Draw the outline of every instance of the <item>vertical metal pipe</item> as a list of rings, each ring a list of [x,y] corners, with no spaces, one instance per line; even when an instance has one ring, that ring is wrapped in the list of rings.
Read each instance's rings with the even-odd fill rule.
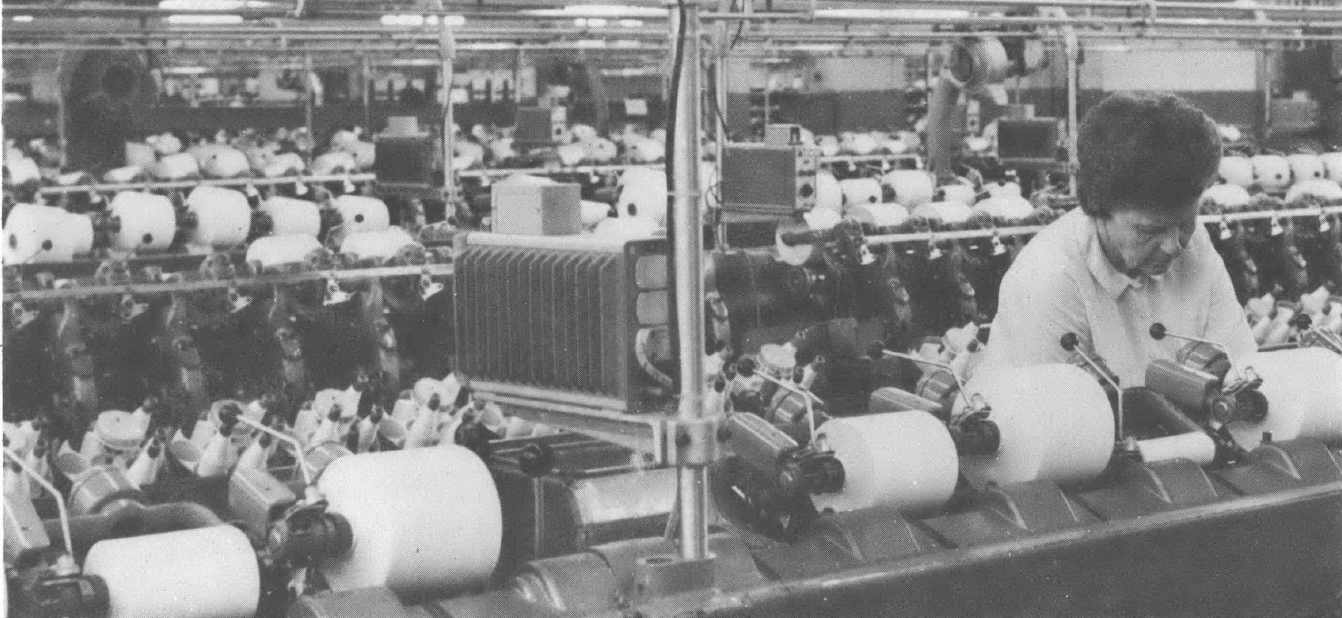
[[[1266,48],[1259,53],[1259,80],[1262,90],[1262,112],[1256,134],[1259,143],[1265,142],[1269,136],[1272,119],[1271,111],[1274,57],[1271,48]]]
[[[364,129],[371,136],[374,131],[371,106],[372,98],[371,93],[372,85],[372,74],[371,61],[368,55],[364,55],[361,60],[361,93],[364,115]]]
[[[682,467],[677,469],[679,500],[679,516],[680,520],[679,543],[681,557],[687,560],[696,560],[707,557],[707,525],[706,514],[707,502],[706,487],[707,469],[703,467]]]
[[[675,286],[679,353],[680,394],[678,418],[687,422],[703,416],[704,300],[702,263],[703,224],[698,202],[699,127],[701,91],[698,5],[688,1],[684,4],[684,25],[680,24],[680,11],[674,5],[671,9],[671,30],[676,33],[683,27],[684,37],[676,40],[676,45],[683,45],[678,91],[672,94],[676,97],[675,137],[673,148],[674,176],[674,216],[671,224],[675,226],[673,256],[676,272]],[[699,559],[707,556],[707,531],[706,468],[683,466],[678,469],[681,556],[687,559]]]
[[[767,132],[767,126],[772,123],[771,114],[771,97],[774,73],[770,67],[764,93],[764,124]]]
[[[66,54],[62,53],[58,56],[56,65],[57,85],[56,101],[57,105],[57,133],[60,156],[60,165],[63,170],[68,164],[68,155],[69,147],[67,131],[68,127],[67,118],[67,86],[61,78],[64,74]]]
[[[314,121],[314,116],[315,112],[314,108],[313,69],[313,60],[311,54],[304,52],[304,63],[303,86],[304,100],[305,126],[315,145],[318,138],[315,132]]]
[[[544,483],[541,477],[532,477],[533,505],[533,557],[538,558],[547,556],[544,540],[546,525],[544,514]]]
[[[715,181],[709,190],[714,190],[719,199],[713,211],[714,216],[715,248],[720,251],[728,248],[727,229],[721,202],[725,149],[728,138],[726,126],[728,105],[728,63],[727,59],[729,50],[728,27],[727,21],[718,21],[715,25],[714,91],[716,108],[715,135]],[[718,12],[731,12],[731,0],[719,0]]]
[[[679,331],[680,369],[681,379],[679,417],[692,420],[701,416],[704,339],[702,271],[702,217],[698,205],[698,177],[699,143],[697,129],[700,116],[700,65],[698,21],[698,6],[691,2],[685,2],[684,48],[677,97],[676,131],[673,151],[675,176],[673,180],[675,209],[673,223],[676,227],[674,254],[676,268],[677,322]],[[678,12],[673,10],[673,22],[678,20]]]
[[[453,63],[455,58],[455,39],[447,20],[442,20],[439,31],[440,39],[441,80],[443,92],[443,121],[442,132],[443,154],[443,193],[445,201],[445,212],[450,216],[458,206],[457,189],[452,162],[454,143],[453,129],[455,125],[452,100],[452,84],[454,73]]]
[[[1078,69],[1079,43],[1073,27],[1064,26],[1062,30],[1065,44],[1067,96],[1068,162],[1069,192],[1072,196],[1077,194],[1077,172],[1079,167],[1078,148],[1079,123],[1078,116]]]
[[[523,67],[523,61],[524,51],[519,48],[516,52],[514,61],[513,74],[513,103],[518,106],[522,104],[522,99],[520,87],[520,83]]]

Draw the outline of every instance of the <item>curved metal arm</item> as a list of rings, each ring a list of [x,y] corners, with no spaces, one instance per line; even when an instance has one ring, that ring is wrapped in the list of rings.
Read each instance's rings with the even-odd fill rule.
[[[237,418],[238,421],[254,428],[294,447],[294,456],[303,475],[305,484],[310,487],[312,484],[311,474],[304,458],[302,445],[293,437],[278,431],[252,419],[239,415]]]
[[[66,552],[72,556],[74,552],[70,527],[70,519],[65,502],[60,492],[12,450],[8,447],[3,447],[4,454],[12,460],[29,476],[33,479],[54,497],[58,510],[59,518]]]
[[[961,398],[964,400],[967,410],[974,411],[975,407],[966,390],[963,382],[950,365],[928,360],[917,356],[882,349],[881,353],[886,356],[905,359],[916,363],[933,366],[946,370],[956,381]]]
[[[1225,354],[1230,361],[1230,368],[1235,374],[1236,378],[1240,381],[1246,381],[1243,375],[1236,366],[1227,347],[1217,342],[1205,339],[1169,332],[1161,322],[1154,322],[1149,329],[1149,334],[1153,339],[1158,341],[1168,337],[1210,345]]]
[[[1082,358],[1094,371],[1098,375],[1115,389],[1117,399],[1116,420],[1117,426],[1116,437],[1119,442],[1124,441],[1123,429],[1124,425],[1123,420],[1124,409],[1123,390],[1116,380],[1087,354],[1079,348],[1079,341],[1076,333],[1068,332],[1061,337],[1060,345],[1065,351],[1073,352]]]

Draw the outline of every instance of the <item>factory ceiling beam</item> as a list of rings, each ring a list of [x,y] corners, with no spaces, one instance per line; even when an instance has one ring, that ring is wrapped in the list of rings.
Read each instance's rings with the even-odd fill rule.
[[[1187,19],[1164,18],[1151,22],[1122,18],[1056,18],[989,16],[970,16],[950,21],[930,19],[901,21],[873,20],[818,19],[817,24],[828,25],[829,29],[818,29],[789,17],[755,14],[749,17],[738,15],[727,20],[762,20],[781,19],[746,36],[879,36],[899,37],[921,29],[942,39],[964,33],[933,27],[957,26],[987,28],[1045,28],[1071,26],[1095,31],[1130,30],[1134,37],[1145,31],[1198,30],[1184,35],[1196,39],[1203,31],[1242,30],[1257,32],[1280,32],[1304,38],[1342,33],[1342,22],[1255,22],[1240,20]],[[350,24],[329,21],[317,22],[203,26],[159,25],[142,27],[62,20],[53,22],[43,21],[6,24],[5,37],[34,37],[69,38],[81,36],[196,37],[320,37],[354,36],[437,42],[436,30]],[[520,39],[558,35],[609,38],[665,38],[665,34],[650,28],[611,28],[583,26],[517,27],[472,25],[452,29],[459,39]],[[1038,36],[1037,30],[1005,30],[994,34],[1013,36]]]
[[[1292,21],[1270,20],[1154,17],[1137,16],[1119,17],[1082,15],[1062,17],[1011,15],[961,15],[957,16],[915,15],[894,18],[881,15],[820,15],[808,16],[791,13],[757,13],[750,14],[704,14],[703,20],[717,20],[759,22],[786,21],[814,23],[849,24],[895,23],[899,24],[956,27],[1032,27],[1065,26],[1101,28],[1106,27],[1135,28],[1227,28],[1261,30],[1327,30],[1342,31],[1342,21]]]
[[[1220,14],[1249,15],[1259,12],[1267,14],[1292,14],[1303,17],[1342,16],[1342,6],[1289,4],[1282,2],[1254,2],[1163,0],[1152,1],[1136,0],[900,0],[898,9],[925,8],[936,9],[993,10],[1032,10],[1050,7],[1085,10],[1111,10],[1140,13],[1148,10],[1165,11],[1184,11],[1206,15]],[[403,12],[434,14],[415,2],[392,2],[370,3],[363,0],[310,0],[311,11],[332,14],[338,13]],[[448,12],[453,14],[484,15],[493,13],[514,14],[521,11],[567,12],[555,3],[538,2],[534,0],[487,0],[453,7]],[[662,2],[645,0],[618,2],[611,0],[606,2],[592,2],[602,7],[604,16],[619,17],[610,7],[633,7],[630,16],[665,21],[666,14],[657,14],[663,6]],[[827,2],[821,11],[836,9],[887,10],[893,8],[888,0],[849,0],[837,2]],[[815,8],[811,0],[773,0],[769,5],[774,11],[808,13]],[[579,2],[566,3],[581,6]],[[572,14],[581,14],[573,9]]]
[[[944,24],[958,23],[957,18],[944,14],[949,11],[982,11],[1028,12],[1047,7],[1083,10],[1098,15],[1130,19],[1158,19],[1162,16],[1207,18],[1233,16],[1257,22],[1296,17],[1304,23],[1325,19],[1342,20],[1342,5],[1292,5],[1267,3],[1118,0],[904,0],[894,10],[885,2],[851,2],[827,3],[824,9],[816,9],[808,2],[774,0],[768,12],[735,13],[729,12],[704,12],[701,19],[803,19],[807,21],[842,20],[850,23],[869,20],[910,23],[929,20]],[[309,2],[266,6],[262,3],[248,3],[234,11],[223,11],[203,5],[193,8],[188,2],[180,7],[166,8],[133,4],[41,2],[33,3],[3,3],[8,15],[98,15],[128,17],[153,17],[158,15],[220,13],[236,14],[248,19],[275,18],[296,15],[300,8],[307,15],[329,18],[375,18],[390,13],[467,16],[471,18],[511,21],[583,17],[632,18],[653,21],[666,20],[659,3],[629,3],[597,5],[599,9],[563,8],[528,1],[492,0],[445,10],[427,8],[417,3],[384,3],[379,5],[331,0],[313,0]],[[919,8],[936,10],[939,14],[929,18],[916,15]]]

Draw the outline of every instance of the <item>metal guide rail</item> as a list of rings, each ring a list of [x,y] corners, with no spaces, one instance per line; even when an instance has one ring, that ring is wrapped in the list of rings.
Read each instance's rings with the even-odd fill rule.
[[[917,161],[921,159],[920,155],[912,154],[874,154],[870,155],[838,155],[821,157],[819,160],[821,164],[848,163],[875,163],[889,161]]]
[[[90,182],[68,185],[43,186],[37,190],[37,194],[43,196],[77,193],[109,193],[123,191],[140,191],[186,189],[198,186],[273,186],[295,184],[315,184],[345,182],[358,183],[376,182],[376,175],[372,173],[352,173],[354,174],[298,175],[278,177],[244,177],[221,179],[198,179],[174,181],[149,181],[125,183],[104,183]],[[597,174],[643,168],[650,169],[664,169],[664,163],[635,164],[624,164],[530,167],[526,168],[487,168],[456,171],[455,176],[462,178],[496,177],[514,174]],[[868,163],[918,160],[918,154],[878,154],[874,155],[840,155],[821,158],[821,163]]]
[[[72,193],[98,193],[124,191],[141,191],[192,188],[198,186],[269,186],[295,184],[348,182],[359,183],[376,182],[376,174],[368,173],[352,174],[313,175],[309,176],[299,175],[268,178],[243,177],[223,179],[201,179],[174,181],[149,181],[134,183],[85,183],[72,185],[40,187],[37,191],[37,195],[56,195]]]
[[[1042,230],[1045,226],[1036,225],[966,230],[937,231],[887,234],[866,236],[865,240],[868,245],[946,241],[999,236],[1015,236],[1035,234]],[[1202,224],[1210,224],[1248,220],[1320,217],[1332,214],[1342,214],[1342,205],[1333,205],[1328,207],[1243,212],[1214,215],[1200,215],[1198,221]]]
[[[290,273],[265,274],[245,277],[154,282],[138,282],[17,291],[5,291],[4,302],[29,302],[73,299],[96,296],[129,294],[134,295],[151,295],[276,285],[323,281],[352,281],[417,276],[447,276],[453,274],[453,265],[449,263],[344,269],[323,269]]]
[[[664,169],[664,163],[649,163],[647,164],[620,164],[598,165],[562,166],[548,166],[521,168],[485,168],[456,171],[455,175],[460,178],[507,176],[513,174],[596,174],[634,169]]]
[[[460,178],[505,176],[517,173],[524,174],[577,174],[592,173],[596,174],[634,169],[664,169],[664,163],[660,163],[563,166],[548,166],[521,168],[486,168],[457,171],[455,175]],[[875,163],[887,161],[917,161],[920,157],[914,154],[877,154],[873,155],[839,155],[819,158],[822,164],[846,163]]]

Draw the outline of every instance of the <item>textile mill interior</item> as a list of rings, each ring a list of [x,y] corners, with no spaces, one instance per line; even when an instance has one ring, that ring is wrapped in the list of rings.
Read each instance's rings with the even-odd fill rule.
[[[1044,616],[1342,618],[1342,11],[1334,0],[634,0],[3,0],[3,225],[4,615],[46,618],[624,618]]]

